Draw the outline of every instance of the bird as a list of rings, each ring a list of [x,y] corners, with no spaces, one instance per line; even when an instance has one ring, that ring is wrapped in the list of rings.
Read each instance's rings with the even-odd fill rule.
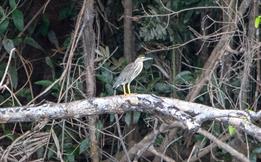
[[[149,57],[139,56],[135,61],[127,65],[122,71],[118,77],[113,85],[113,89],[117,89],[119,86],[123,86],[124,95],[131,94],[130,85],[133,80],[140,74],[143,68],[143,62],[149,60],[153,59]],[[127,94],[126,91],[126,83],[127,85]]]

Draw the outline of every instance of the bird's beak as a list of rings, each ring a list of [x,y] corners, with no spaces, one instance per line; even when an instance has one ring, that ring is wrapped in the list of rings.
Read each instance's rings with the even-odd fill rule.
[[[144,61],[148,60],[152,60],[154,58],[146,57],[142,60]]]

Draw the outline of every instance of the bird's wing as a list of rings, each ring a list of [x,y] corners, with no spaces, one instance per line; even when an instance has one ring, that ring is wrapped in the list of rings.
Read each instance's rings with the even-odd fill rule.
[[[134,63],[131,63],[127,65],[122,71],[116,80],[113,86],[113,88],[117,88],[119,86],[127,83],[128,81],[129,76],[130,78],[130,72],[133,68]]]

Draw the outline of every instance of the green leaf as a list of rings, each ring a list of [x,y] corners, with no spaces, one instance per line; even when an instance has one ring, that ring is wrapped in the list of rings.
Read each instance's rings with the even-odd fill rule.
[[[133,112],[133,123],[136,124],[137,124],[140,118],[141,114],[141,112],[136,111],[138,112]]]
[[[252,162],[256,162],[257,160],[257,155],[260,155],[261,153],[261,147],[260,146],[254,149],[253,150],[250,156],[250,161]]]
[[[186,12],[184,15],[183,22],[184,24],[188,24],[189,22],[189,21],[193,20],[193,16],[194,16],[198,13],[194,12]]]
[[[10,75],[13,88],[16,89],[18,84],[18,75],[16,67],[12,66],[10,66],[8,70],[9,71],[9,75]]]
[[[24,43],[25,43],[31,46],[44,52],[44,49],[31,37],[27,37],[24,39]]]
[[[192,73],[189,71],[184,71],[180,72],[180,73],[176,75],[175,80],[176,83],[179,84],[188,84],[194,80]]]
[[[103,82],[106,83],[111,84],[113,79],[113,77],[112,73],[106,70],[105,70],[101,72],[102,73],[97,75],[97,79],[98,79]]]
[[[9,24],[9,20],[7,19],[6,19],[3,21],[2,22],[0,25],[0,34],[4,34],[5,33],[7,29]]]
[[[80,147],[80,153],[79,151],[80,154],[86,151],[90,146],[90,142],[88,138],[84,139],[82,142],[81,140]]]
[[[155,88],[156,91],[160,93],[170,93],[172,90],[171,86],[165,83],[163,83],[159,82],[161,83],[156,83],[154,88]]]
[[[71,154],[67,154],[66,157],[66,162],[75,162],[75,155]]]
[[[130,127],[131,121],[131,115],[132,117],[131,112],[127,112],[125,115],[124,120],[128,127],[129,125]]]
[[[21,45],[19,44],[23,43],[23,38],[19,37],[17,37],[13,39],[12,40],[15,46],[17,45]]]
[[[261,20],[261,16],[257,16],[255,19],[255,28],[259,28],[260,20]]]
[[[45,57],[45,61],[46,63],[50,68],[50,72],[52,75],[52,79],[56,78],[55,77],[55,68],[52,61],[50,57]]]
[[[27,101],[25,100],[29,101],[32,100],[32,97],[30,89],[26,88],[24,88],[20,90],[17,94],[17,96],[19,96],[25,98],[27,98],[22,100]]]
[[[157,146],[161,146],[164,140],[164,139],[163,135],[159,134],[156,138],[155,143],[153,143]]]
[[[5,11],[0,5],[0,10],[1,22],[3,18],[4,20],[6,18],[5,15],[6,17]]]
[[[114,115],[116,114],[110,114],[110,118],[109,119],[110,123],[113,123],[115,120],[115,116]]]
[[[45,15],[44,15],[42,19],[42,22],[41,22],[39,30],[42,35],[45,36],[47,35],[49,30],[50,24],[49,18]]]
[[[250,157],[250,161],[253,162],[257,162],[257,159],[256,154],[251,154]]]
[[[111,83],[113,79],[113,77],[112,73],[106,70],[104,70],[103,72],[102,70],[102,75],[106,81],[107,83]]]
[[[12,141],[16,139],[16,138],[12,131],[7,127],[5,126],[7,125],[1,124],[1,129],[3,132],[3,133],[8,139]]]
[[[52,81],[48,80],[39,80],[41,81],[36,81],[35,83],[36,85],[40,85],[44,87],[47,87],[53,83]]]
[[[70,3],[70,4],[64,7],[60,10],[59,11],[59,20],[63,20],[74,16],[75,15],[74,8],[75,3]]]
[[[9,0],[9,6],[13,9],[15,9],[17,6],[16,0]]]
[[[3,102],[6,98],[2,95],[0,95],[0,102]]]
[[[14,141],[16,138],[14,134],[12,134],[14,133],[10,131],[10,133],[5,133],[5,135],[9,140]]]
[[[45,57],[45,61],[46,63],[50,68],[54,69],[54,66],[50,57]]]
[[[202,135],[198,134],[195,136],[196,141],[203,141],[204,138],[206,138]]]
[[[230,135],[231,136],[235,135],[236,131],[236,128],[230,125],[228,127],[228,131]]]
[[[261,146],[256,148],[253,150],[253,153],[257,154],[261,154]]]
[[[212,134],[218,136],[220,134],[222,134],[220,133],[224,130],[221,130],[220,124],[219,124],[215,122],[214,121],[213,126]],[[203,99],[203,101],[204,101],[204,100]]]
[[[55,32],[51,30],[51,31],[48,32],[48,38],[49,40],[55,47],[56,48],[58,49],[59,47],[59,43]]]
[[[133,124],[136,124],[140,118],[141,114],[141,112],[127,112],[124,118],[125,122],[129,127],[132,121]],[[132,118],[133,116],[133,120]]]
[[[98,120],[97,124],[96,122],[96,129],[98,130],[102,130],[104,126],[102,121],[101,120]],[[96,135],[99,139],[100,133],[101,135],[100,131],[96,131]]]
[[[96,128],[99,130],[103,129],[103,124],[101,120],[97,120],[99,121],[96,123]]]
[[[55,156],[55,152],[52,150],[55,150],[55,147],[53,143],[50,148],[49,150],[48,148],[47,159],[50,159]]]
[[[154,88],[156,83],[160,81],[161,79],[162,78],[158,77],[150,80],[149,81],[147,84],[147,89],[149,89],[149,90]]]
[[[66,37],[62,45],[62,47],[66,49],[70,46],[71,42],[71,36],[70,35]]]
[[[20,31],[22,31],[24,27],[24,18],[23,14],[19,9],[15,9],[12,14],[13,22],[16,28]]]
[[[13,41],[10,39],[4,39],[3,41],[3,45],[6,51],[10,54],[11,51],[14,47],[15,49]]]
[[[113,95],[114,91],[112,85],[107,83],[105,85],[105,89],[107,93],[107,94],[112,95]]]
[[[46,88],[47,87],[51,85],[51,83],[52,85],[54,81],[46,80],[42,80],[34,82],[34,84],[39,85],[40,85]],[[60,87],[59,88],[59,83],[58,85],[57,83],[53,85],[51,89],[54,90],[59,91]]]

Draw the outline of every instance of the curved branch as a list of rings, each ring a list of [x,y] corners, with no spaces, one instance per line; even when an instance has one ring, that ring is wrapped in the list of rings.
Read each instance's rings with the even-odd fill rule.
[[[184,124],[189,130],[196,131],[204,121],[215,120],[233,125],[255,138],[261,142],[261,128],[253,124],[252,121],[260,121],[260,112],[250,112],[239,110],[223,110],[195,103],[188,102],[176,99],[161,97],[153,95],[141,94],[133,94],[128,96],[114,96],[99,98],[92,98],[62,104],[48,103],[37,106],[27,106],[4,108],[0,108],[0,123],[21,122],[27,122],[36,121],[42,119],[72,118],[77,118],[89,115],[93,115],[111,113],[120,113],[130,111],[136,111],[145,112],[153,114],[160,114],[173,117]]]

